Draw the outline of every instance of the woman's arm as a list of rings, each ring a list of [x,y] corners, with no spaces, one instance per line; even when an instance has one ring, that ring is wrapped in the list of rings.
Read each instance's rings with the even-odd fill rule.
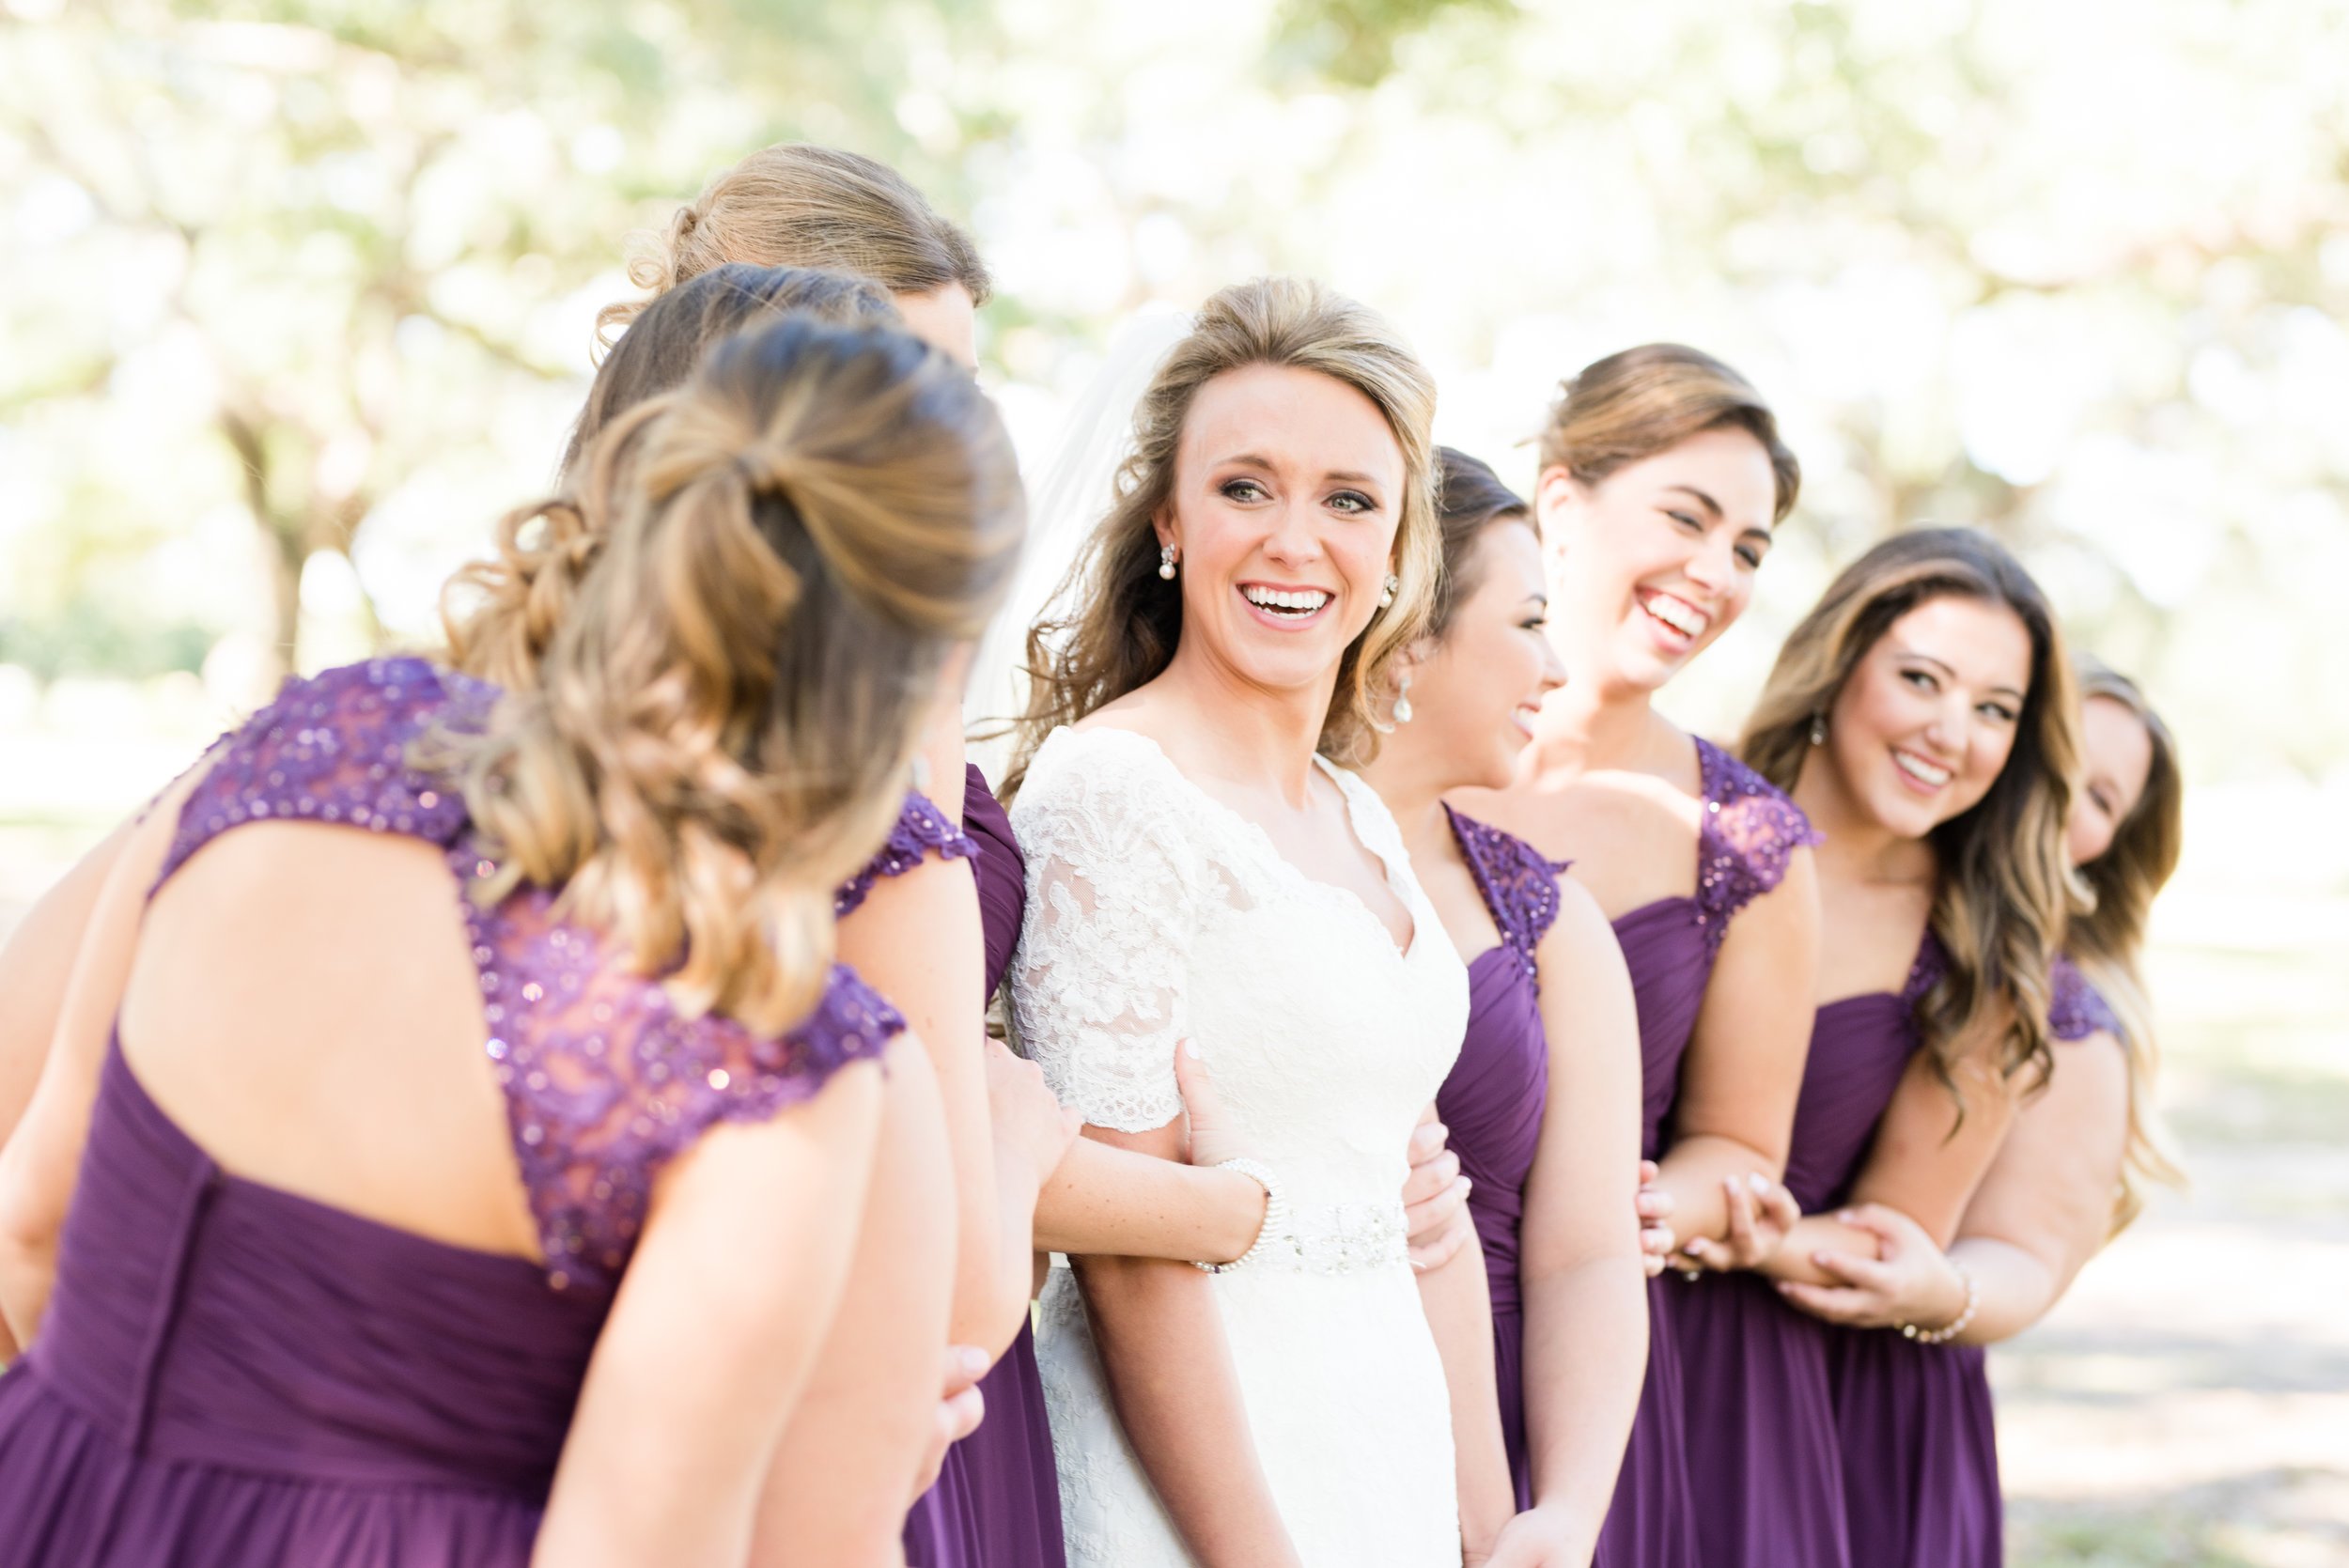
[[[1192,1556],[1206,1568],[1292,1568],[1299,1562],[1263,1474],[1209,1276],[1187,1263],[1137,1257],[1093,1256],[1072,1258],[1116,1413],[1140,1462]],[[1128,1134],[1088,1125],[1085,1138],[1167,1162],[1182,1153],[1179,1119],[1155,1130]]]
[[[39,1060],[37,1085],[14,1131],[0,1148],[0,1354],[32,1343],[54,1284],[59,1238],[73,1196],[108,1040],[127,985],[149,891],[168,853],[182,806],[207,770],[199,766],[175,784],[142,818],[111,840],[94,893],[84,883],[54,908],[45,900],[27,920],[54,916],[65,930],[33,938],[37,947],[70,957],[52,1004],[53,1031]]]
[[[1563,879],[1561,914],[1538,948],[1543,1018],[1549,1044],[1548,1085],[1541,1138],[1528,1186],[1521,1246],[1521,1288],[1525,1304],[1525,1392],[1535,1507],[1504,1539],[1495,1564],[1586,1564],[1611,1499],[1643,1379],[1648,1334],[1646,1285],[1638,1212],[1641,1067],[1636,1006],[1619,946],[1596,903],[1578,885]]]
[[[1971,1343],[1994,1343],[2030,1327],[2059,1300],[2078,1270],[2108,1238],[2127,1130],[2128,1076],[2122,1047],[2107,1033],[2059,1047],[2061,1067],[2042,1091],[2024,1101],[1960,1222],[1958,1238],[1944,1257],[1922,1228],[1899,1211],[1875,1203],[1847,1211],[1851,1221],[1876,1236],[1878,1262],[1832,1250],[1823,1254],[1826,1269],[1841,1281],[1840,1288],[1786,1285],[1789,1299],[1829,1320],[1871,1327],[1912,1323],[1930,1329],[1949,1324],[1964,1312],[1970,1280],[1976,1312],[1958,1340]]]
[[[76,862],[32,908],[0,948],[0,1145],[4,1145],[28,1108],[51,1044],[74,961],[108,872],[135,826],[125,822]]]
[[[1951,1068],[1958,1095],[1941,1081],[1927,1049],[1913,1053],[1875,1133],[1874,1144],[1856,1180],[1849,1207],[1878,1203],[1911,1219],[1938,1250],[1951,1244],[1969,1200],[1987,1171],[2013,1119],[2015,1092],[1996,1063],[1998,1030],[1985,1030],[1980,1041],[1962,1053]],[[1844,1282],[1817,1261],[1822,1252],[1845,1252],[1870,1261],[1880,1257],[1879,1236],[1866,1228],[1824,1214],[1803,1218],[1763,1268],[1777,1279],[1831,1286]]]
[[[593,1354],[534,1551],[534,1563],[572,1568],[658,1562],[730,1568],[746,1560],[770,1466],[832,1327],[856,1250],[887,1086],[879,1065],[846,1066],[815,1098],[765,1123],[718,1126],[661,1172],[638,1248]],[[929,1349],[927,1401],[935,1408],[937,1349]],[[862,1478],[876,1491],[894,1483],[878,1475]]]
[[[941,1096],[921,1042],[900,1036],[885,1058],[883,1104],[870,1181],[843,1296],[769,1463],[758,1503],[753,1563],[875,1563],[890,1560],[924,1477],[938,1417],[940,1356],[946,1346],[956,1260],[953,1182]]]
[[[1724,1184],[1760,1174],[1774,1182],[1781,1178],[1813,1018],[1820,919],[1815,873],[1810,850],[1795,850],[1779,885],[1738,910],[1721,945],[1682,1067],[1672,1146],[1663,1158],[1657,1187],[1672,1199],[1674,1229],[1684,1240],[1724,1240],[1730,1225]]]
[[[1500,1419],[1492,1317],[1486,1263],[1471,1225],[1469,1238],[1443,1263],[1417,1274],[1420,1297],[1445,1373],[1454,1437],[1459,1523],[1467,1563],[1481,1566],[1515,1511],[1515,1496]],[[1432,1104],[1424,1110],[1420,1126],[1435,1125],[1438,1114]]]
[[[945,1144],[953,1172],[956,1282],[951,1339],[999,1356],[1016,1336],[1029,1302],[1030,1217],[1034,1211],[1039,1150],[996,1148],[980,999],[984,991],[984,936],[970,862],[933,856],[902,875],[879,878],[862,904],[838,924],[838,956],[898,1008],[926,1048],[942,1108]]]

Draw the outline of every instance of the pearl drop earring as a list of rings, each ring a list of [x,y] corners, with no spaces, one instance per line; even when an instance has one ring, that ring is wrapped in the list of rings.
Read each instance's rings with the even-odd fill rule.
[[[1819,746],[1824,744],[1828,736],[1827,722],[1823,711],[1813,714],[1809,732],[1809,740],[1811,745]]]
[[[1177,575],[1175,548],[1170,544],[1162,544],[1160,551],[1158,574],[1160,579],[1172,582]]]
[[[1398,693],[1392,707],[1392,720],[1398,725],[1409,722],[1413,717],[1413,709],[1408,695],[1412,680],[1410,674],[1407,672],[1399,675]]]
[[[1400,585],[1399,579],[1394,573],[1386,574],[1377,603],[1380,608],[1391,607]]]

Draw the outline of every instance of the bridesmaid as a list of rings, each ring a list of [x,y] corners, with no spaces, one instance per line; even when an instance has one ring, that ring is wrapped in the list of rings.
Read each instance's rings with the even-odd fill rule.
[[[2067,853],[2097,897],[2093,910],[2072,919],[2067,942],[2104,980],[2101,988],[2066,956],[2052,964],[2048,1032],[2066,1045],[2046,1087],[2025,1099],[1945,1254],[1914,1219],[1881,1203],[1846,1209],[1837,1217],[1874,1234],[1873,1255],[1822,1250],[1814,1260],[1839,1285],[1784,1284],[1789,1300],[1853,1332],[1839,1336],[1835,1373],[1854,1559],[1895,1564],[1996,1564],[2001,1511],[1991,1406],[1980,1349],[2028,1328],[2058,1302],[2081,1266],[2137,1215],[2148,1183],[2178,1179],[2154,1106],[2154,1052],[2136,970],[2149,905],[2174,867],[2183,835],[2181,779],[2169,732],[2130,681],[2082,657],[2084,780],[2067,831]],[[1944,1324],[1938,1347],[1890,1337],[1902,1324]]]
[[[1496,1542],[1490,1564],[1587,1564],[1611,1496],[1642,1378],[1646,1321],[1642,1260],[1633,1203],[1641,1113],[1637,1015],[1619,947],[1591,894],[1522,842],[1444,805],[1448,790],[1506,785],[1545,694],[1563,677],[1543,629],[1547,601],[1542,556],[1527,505],[1477,459],[1439,447],[1443,568],[1425,636],[1401,659],[1392,729],[1361,773],[1394,815],[1416,874],[1469,969],[1471,1005],[1461,1052],[1436,1102],[1473,1190],[1470,1201],[1487,1271],[1492,1326],[1492,1360],[1451,1384],[1466,1539]],[[1507,1468],[1470,1457],[1471,1449],[1500,1442]],[[1477,1496],[1482,1479],[1506,1475],[1513,1495]]]
[[[1758,393],[1731,368],[1691,348],[1652,344],[1598,360],[1567,383],[1543,435],[1537,507],[1555,592],[1549,634],[1567,669],[1567,684],[1548,698],[1507,790],[1459,792],[1458,805],[1573,867],[1612,922],[1633,980],[1642,1054],[1642,1155],[1662,1159],[1659,1184],[1696,1255],[1728,1239],[1732,1218],[1776,1189],[1801,1068],[1818,932],[1806,822],[1777,787],[1653,710],[1653,695],[1736,620],[1750,601],[1756,574],[1797,493],[1798,467]],[[1779,1498],[1692,1496],[1686,1462],[1678,1343],[1665,1329],[1682,1285],[1663,1279],[1650,1282],[1651,1336],[1647,1377],[1596,1560],[1610,1568],[1688,1568],[1698,1560],[1698,1517],[1735,1530],[1773,1516]],[[1815,1462],[1830,1471],[1835,1456],[1822,1438]],[[1835,1524],[1822,1512],[1799,1543]]]
[[[1057,1568],[1062,1560],[1057,1490],[1027,1308],[1032,1282],[1030,1239],[1038,1185],[1051,1173],[1018,1150],[1020,1094],[1008,1108],[987,1093],[993,1083],[1024,1089],[1007,1051],[986,1046],[972,992],[993,995],[1019,913],[1001,905],[1001,891],[1019,882],[988,859],[990,840],[980,836],[971,872],[955,863],[968,839],[903,858],[900,877],[843,925],[844,955],[914,1017],[944,1089],[963,1238],[955,1338],[983,1346],[992,1362],[979,1387],[988,1408],[980,1429],[950,1451],[937,1484],[908,1515],[904,1544],[910,1568]],[[630,261],[630,279],[658,298],[731,264],[824,269],[878,283],[911,331],[975,369],[975,310],[991,297],[991,282],[973,242],[894,169],[857,154],[799,143],[766,147],[711,177],[695,201],[678,209],[661,241]],[[924,749],[917,777],[962,784],[937,801],[948,827],[969,815],[1003,818],[980,772],[964,763],[958,711],[942,709]],[[1222,1172],[1206,1188],[1227,1232],[1244,1227],[1261,1191]],[[630,322],[646,305],[624,302],[602,313],[599,328]],[[990,846],[998,857],[1009,843],[1007,823]],[[972,873],[978,877],[979,906],[972,906]]]
[[[1842,573],[1785,643],[1744,735],[1745,756],[1793,796],[1826,835],[1817,856],[1825,937],[1818,1007],[1788,1164],[1788,1184],[1806,1212],[1873,1201],[1906,1213],[1937,1237],[1951,1234],[2010,1122],[2014,1096],[2046,1073],[2050,955],[2067,908],[2062,828],[2077,751],[2076,701],[2059,630],[2038,587],[2000,545],[1974,530],[1920,529],[1882,542]],[[1865,1343],[1791,1309],[1759,1273],[1708,1277],[1692,1291],[1679,1320],[1690,1409],[1691,1472],[1700,1487],[1751,1494],[1795,1493],[1836,1516],[1828,1553],[1797,1558],[1783,1539],[1754,1531],[1707,1546],[1707,1563],[1900,1562],[1877,1543],[1852,1541],[1848,1523],[1873,1506],[1854,1486],[1908,1484],[1850,1463],[1840,1415],[1891,1384],[1956,1412],[1968,1395],[1921,1383],[1980,1381],[1980,1360],[1937,1356],[1896,1334]],[[1815,1260],[1823,1249],[1873,1250],[1867,1231],[1812,1211],[1763,1265],[1769,1278],[1833,1283]],[[1812,1402],[1746,1405],[1735,1434],[1716,1418],[1753,1364],[1802,1367],[1833,1404],[1823,1417]],[[1989,1518],[1969,1511],[1941,1520],[1949,1562],[1998,1548],[1995,1501]],[[1784,1462],[1824,1439],[1839,1457],[1824,1476]],[[1958,1310],[1906,1325],[1928,1342],[1946,1337]],[[1964,1463],[1995,1467],[1995,1454],[1981,1451]],[[1961,1427],[1939,1436],[1953,1447],[1968,1440]]]
[[[379,660],[293,683],[126,838],[81,937],[59,1033],[29,1115],[0,1158],[0,1305],[34,1348],[0,1383],[0,1530],[20,1561],[162,1560],[202,1565],[632,1560],[740,1561],[754,1545],[834,1540],[879,1498],[910,1497],[945,1326],[949,1239],[934,1222],[881,1241],[900,1267],[870,1314],[901,1325],[894,1345],[855,1324],[870,1360],[844,1357],[835,1309],[861,1293],[853,1250],[886,1098],[927,1075],[894,1010],[829,956],[832,888],[883,839],[949,648],[975,635],[1006,581],[1020,532],[1016,471],[999,423],[964,376],[902,333],[789,320],[726,345],[671,405],[625,417],[578,505],[613,522],[531,690],[508,694],[416,660]],[[852,1546],[867,1558],[892,1549],[894,1518]],[[852,1474],[826,1458],[875,1456]]]

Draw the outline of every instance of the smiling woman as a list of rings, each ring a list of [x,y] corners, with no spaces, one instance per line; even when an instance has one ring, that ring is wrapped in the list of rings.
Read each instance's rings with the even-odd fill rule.
[[[1844,1283],[1835,1257],[1890,1263],[1902,1249],[1838,1206],[1874,1204],[1903,1218],[1912,1265],[1948,1246],[2025,1093],[2049,1067],[2050,961],[2070,903],[2063,825],[2078,753],[2077,702],[2061,635],[2040,588],[1999,544],[1969,529],[1919,529],[1881,543],[1843,572],[1784,645],[1742,741],[1748,761],[1786,787],[1827,836],[1817,854],[1823,938],[1814,1017],[1785,1175],[1805,1215],[1752,1273],[1708,1277],[1689,1292],[1676,1317],[1688,1389],[1690,1474],[1700,1487],[1734,1496],[1792,1496],[1834,1528],[1801,1561],[1905,1568],[1989,1568],[2000,1560],[1997,1456],[1981,1348],[1947,1343],[1969,1327],[1980,1299],[1965,1285],[1893,1328],[1844,1327],[1794,1311],[1821,1305],[1811,1286]],[[1767,1530],[1744,1530],[1728,1560],[1760,1566],[1796,1560]]]
[[[1233,1160],[1268,1194],[1261,1233],[1239,1263],[1212,1273],[1143,1256],[1079,1256],[1045,1286],[1038,1336],[1071,1563],[1122,1567],[1456,1562],[1461,1541],[1446,1376],[1464,1347],[1489,1357],[1481,1260],[1469,1247],[1413,1282],[1401,1195],[1408,1145],[1460,1046],[1468,978],[1377,794],[1331,758],[1374,752],[1392,663],[1424,626],[1440,559],[1431,482],[1432,380],[1376,316],[1307,282],[1272,278],[1222,290],[1167,357],[1137,411],[1135,454],[1061,598],[1069,612],[1030,639],[1034,684],[1012,816],[1029,865],[1027,916],[1011,982],[1019,1035],[1093,1140],[1170,1159],[1185,1152],[1176,1051],[1212,1065],[1228,1120],[1257,1159]]]

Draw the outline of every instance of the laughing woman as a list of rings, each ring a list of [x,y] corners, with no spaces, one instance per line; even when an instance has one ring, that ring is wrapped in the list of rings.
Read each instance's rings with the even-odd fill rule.
[[[1173,1160],[1185,1142],[1174,1064],[1178,1042],[1195,1036],[1269,1199],[1258,1245],[1219,1273],[1148,1258],[1081,1256],[1047,1282],[1039,1338],[1071,1562],[1092,1565],[1423,1565],[1459,1560],[1460,1540],[1444,1365],[1405,1250],[1404,1150],[1458,1050],[1468,1002],[1465,970],[1413,874],[1392,818],[1365,784],[1320,753],[1367,754],[1392,662],[1423,629],[1440,565],[1429,447],[1432,380],[1375,315],[1308,282],[1269,278],[1219,292],[1160,366],[1137,411],[1134,457],[1060,600],[1072,613],[1031,639],[1034,683],[1011,816],[1029,862],[1026,926],[1010,979],[1019,1034],[1090,1138]],[[1481,1265],[1468,1248],[1444,1267],[1468,1270],[1481,1303]]]
[[[1805,821],[1778,787],[1654,710],[1655,693],[1711,646],[1750,604],[1776,527],[1796,503],[1799,469],[1758,392],[1731,367],[1691,348],[1657,343],[1593,363],[1566,384],[1543,434],[1536,505],[1554,590],[1550,628],[1568,682],[1547,701],[1507,790],[1463,792],[1454,803],[1573,867],[1610,919],[1633,980],[1642,1059],[1642,1154],[1659,1161],[1675,1228],[1699,1250],[1728,1239],[1733,1214],[1777,1189],[1801,1064],[1818,926]],[[1841,1526],[1827,1510],[1787,1518],[1781,1495],[1726,1496],[1691,1490],[1677,1341],[1665,1329],[1685,1288],[1676,1278],[1649,1284],[1652,1326],[1646,1382],[1596,1560],[1605,1568],[1694,1568],[1701,1530],[1767,1531],[1804,1562],[1805,1543]],[[1808,1456],[1821,1473],[1832,1473],[1834,1451],[1822,1440]],[[1801,1382],[1790,1374],[1763,1397],[1800,1396]]]

